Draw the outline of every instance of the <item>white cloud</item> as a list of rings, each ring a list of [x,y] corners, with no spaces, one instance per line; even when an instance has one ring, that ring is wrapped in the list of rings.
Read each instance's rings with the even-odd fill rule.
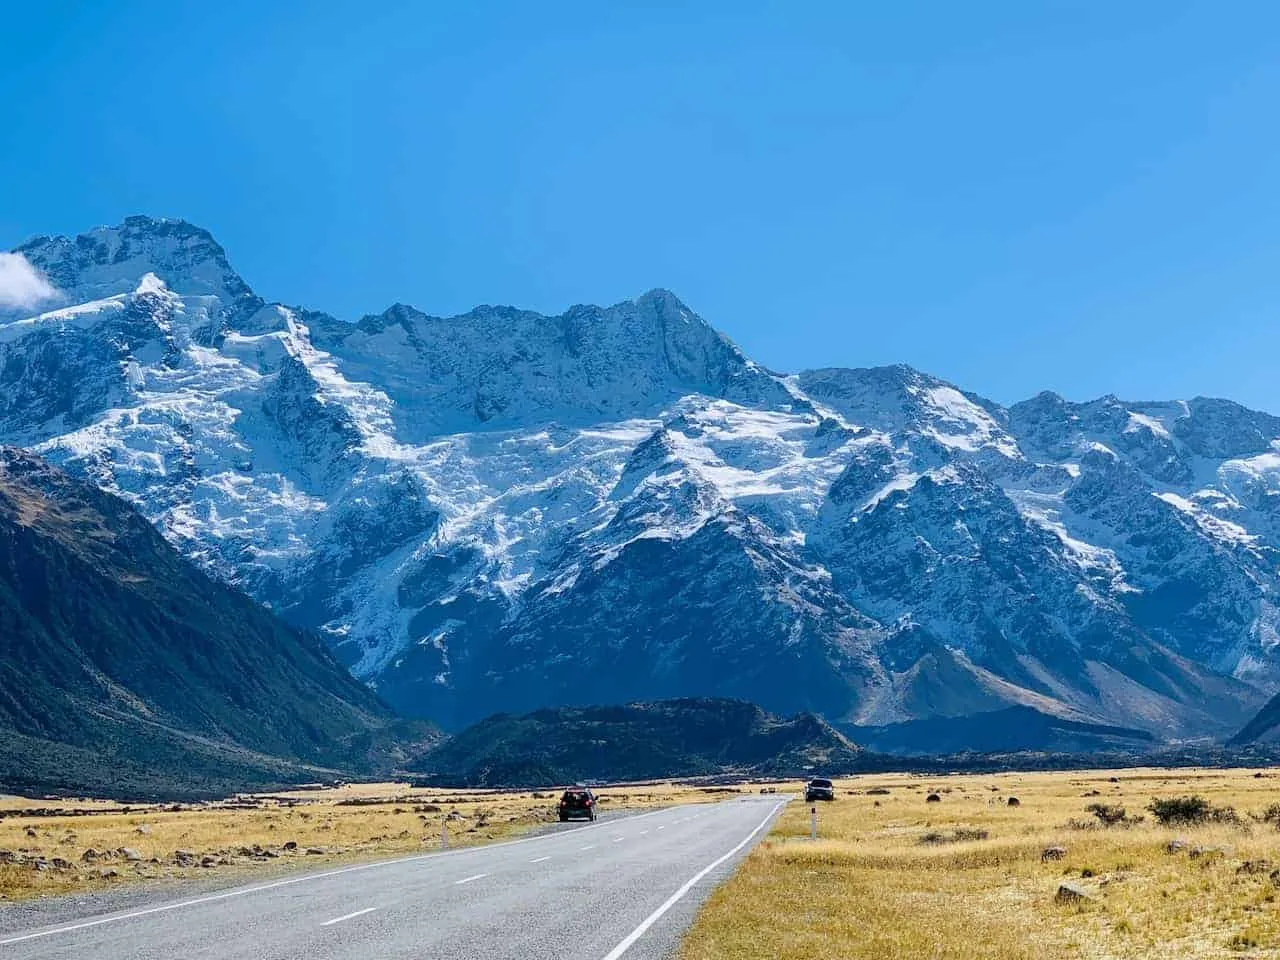
[[[0,252],[0,309],[28,309],[58,296],[58,292],[37,268],[30,263],[22,253]]]

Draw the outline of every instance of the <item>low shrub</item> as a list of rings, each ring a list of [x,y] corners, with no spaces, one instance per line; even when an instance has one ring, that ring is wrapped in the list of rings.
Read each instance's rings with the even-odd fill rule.
[[[1148,808],[1161,825],[1192,825],[1210,822],[1233,824],[1242,822],[1235,809],[1229,806],[1221,807],[1213,807],[1205,798],[1197,796],[1184,796],[1182,797],[1154,799]]]
[[[969,841],[981,841],[989,838],[989,833],[986,829],[964,828],[958,828],[950,833],[946,833],[938,831],[931,831],[922,835],[919,841],[922,845],[935,845]]]
[[[1101,803],[1094,803],[1086,806],[1086,812],[1093,814],[1103,826],[1111,826],[1126,822],[1127,816],[1125,808],[1117,805],[1109,805]]]
[[[1108,827],[1119,826],[1131,826],[1142,822],[1143,817],[1133,817],[1128,815],[1124,807],[1117,805],[1111,805],[1100,803],[1095,803],[1087,806],[1085,811],[1094,815],[1102,826]]]
[[[1263,822],[1276,824],[1280,828],[1280,803],[1273,803],[1266,808],[1258,818]]]

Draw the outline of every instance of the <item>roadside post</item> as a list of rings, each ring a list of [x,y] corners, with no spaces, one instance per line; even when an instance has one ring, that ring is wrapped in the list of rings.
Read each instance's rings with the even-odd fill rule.
[[[442,849],[448,849],[448,835],[447,824],[448,820],[447,815],[442,818],[441,831],[441,841]]]
[[[818,821],[817,814],[817,807],[815,803],[811,807],[811,840],[816,840],[817,838]]]

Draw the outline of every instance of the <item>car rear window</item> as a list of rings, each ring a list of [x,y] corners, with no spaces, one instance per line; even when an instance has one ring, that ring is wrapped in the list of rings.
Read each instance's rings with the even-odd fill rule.
[[[827,779],[816,779],[812,781],[812,785],[816,787],[832,787],[832,782]]]

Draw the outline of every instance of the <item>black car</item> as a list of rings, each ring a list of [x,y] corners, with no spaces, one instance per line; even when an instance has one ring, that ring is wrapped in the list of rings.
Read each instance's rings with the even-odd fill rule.
[[[581,787],[576,787],[565,790],[559,802],[558,809],[560,822],[566,822],[571,819],[586,819],[592,821],[597,819],[598,804],[595,795],[589,788]]]
[[[823,778],[815,778],[806,784],[805,797],[805,802],[810,802],[818,800],[829,801],[834,801],[835,797],[834,788],[831,780]]]

